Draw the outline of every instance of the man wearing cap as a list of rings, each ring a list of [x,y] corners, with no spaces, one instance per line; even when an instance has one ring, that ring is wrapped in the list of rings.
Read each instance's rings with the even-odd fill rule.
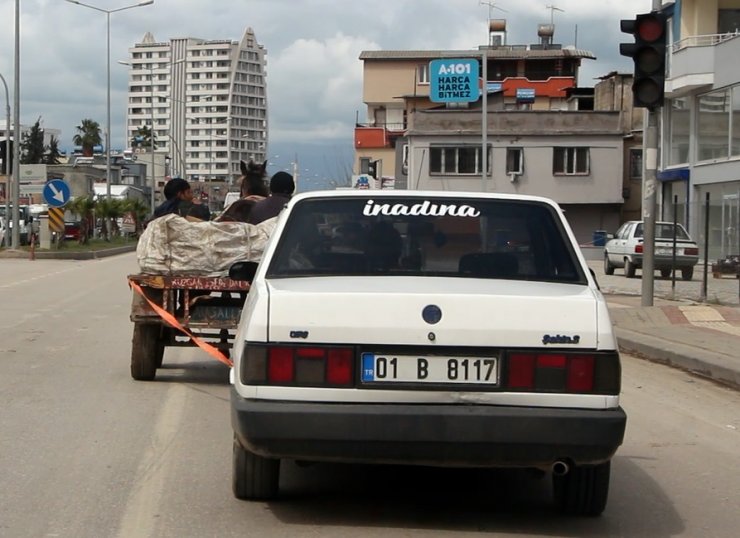
[[[270,181],[270,196],[267,198],[256,203],[251,210],[248,222],[252,224],[257,224],[274,217],[278,215],[288,202],[295,189],[294,181],[292,176],[286,172],[280,171],[273,175]]]

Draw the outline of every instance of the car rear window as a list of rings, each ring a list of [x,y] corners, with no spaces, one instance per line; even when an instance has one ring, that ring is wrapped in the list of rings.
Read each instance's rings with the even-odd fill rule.
[[[673,239],[673,235],[674,225],[671,223],[656,223],[655,237],[658,239]],[[679,223],[676,227],[676,236],[678,240],[691,240],[688,234],[682,226]],[[639,238],[643,237],[644,231],[644,227],[643,223],[638,223],[635,233],[635,237]]]
[[[298,202],[292,209],[267,272],[267,278],[332,275],[364,276],[381,275],[436,276],[472,278],[531,280],[584,283],[586,279],[560,221],[550,205],[534,202],[478,199],[460,200],[412,197],[404,198],[380,196],[372,199],[351,197],[312,198]]]

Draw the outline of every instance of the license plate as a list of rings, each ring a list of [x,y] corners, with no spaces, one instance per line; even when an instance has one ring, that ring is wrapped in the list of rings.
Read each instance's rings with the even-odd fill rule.
[[[656,248],[656,255],[663,255],[668,256],[672,255],[672,248]]]
[[[431,356],[426,357],[388,354],[362,353],[362,383],[411,383],[434,384],[477,384],[496,385],[498,381],[498,362],[496,357],[465,357]]]

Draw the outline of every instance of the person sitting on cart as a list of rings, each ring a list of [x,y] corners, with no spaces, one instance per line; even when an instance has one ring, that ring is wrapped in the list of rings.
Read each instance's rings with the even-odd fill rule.
[[[210,213],[209,209],[194,198],[192,190],[188,182],[181,178],[173,178],[166,183],[163,192],[166,200],[154,210],[153,219],[169,214],[173,213],[183,217],[198,220],[210,220]]]

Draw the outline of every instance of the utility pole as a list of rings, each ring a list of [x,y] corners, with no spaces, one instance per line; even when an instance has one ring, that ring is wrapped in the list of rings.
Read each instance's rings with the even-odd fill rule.
[[[15,47],[14,70],[14,109],[13,180],[12,185],[13,189],[12,228],[11,240],[13,249],[18,249],[20,245],[19,225],[19,198],[20,190],[19,186],[20,146],[21,133],[20,116],[20,9],[19,0],[15,0]]]

